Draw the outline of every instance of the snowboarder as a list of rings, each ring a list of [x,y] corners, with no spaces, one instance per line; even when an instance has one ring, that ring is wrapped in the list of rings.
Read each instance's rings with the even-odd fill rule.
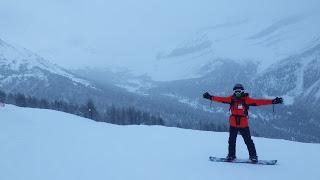
[[[246,93],[242,84],[236,84],[233,89],[233,95],[225,97],[217,96],[212,96],[207,92],[203,94],[203,98],[213,101],[228,104],[230,104],[230,116],[229,120],[230,124],[229,133],[229,141],[228,154],[226,158],[228,161],[232,161],[236,159],[236,142],[238,131],[241,134],[247,147],[249,154],[249,159],[253,162],[258,162],[258,157],[256,151],[255,146],[251,137],[250,131],[248,123],[248,112],[249,106],[258,106],[276,104],[282,104],[284,99],[277,97],[274,99],[254,99],[250,97],[248,93]]]

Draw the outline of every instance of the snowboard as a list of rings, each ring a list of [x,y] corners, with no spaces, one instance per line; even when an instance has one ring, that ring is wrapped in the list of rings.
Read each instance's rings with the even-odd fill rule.
[[[247,159],[236,159],[232,161],[229,161],[225,158],[214,157],[210,156],[209,159],[211,161],[216,162],[220,162],[237,163],[246,163],[250,164],[267,165],[275,165],[277,164],[277,160],[258,160],[258,162],[252,162],[251,160]]]

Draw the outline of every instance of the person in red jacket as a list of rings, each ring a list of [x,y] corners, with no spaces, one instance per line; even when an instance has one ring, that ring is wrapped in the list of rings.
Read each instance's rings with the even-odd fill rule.
[[[236,157],[236,142],[238,131],[241,134],[247,147],[249,153],[249,157],[252,162],[257,162],[258,158],[255,146],[251,137],[248,121],[248,112],[249,106],[258,106],[276,104],[282,104],[284,99],[277,97],[274,99],[254,99],[250,97],[248,93],[245,93],[244,88],[242,84],[236,84],[233,89],[233,95],[225,97],[217,96],[212,96],[207,92],[203,94],[203,98],[209,99],[209,100],[221,103],[230,104],[230,116],[229,120],[230,124],[229,133],[229,139],[228,143],[229,143],[227,159],[229,161],[233,161]]]

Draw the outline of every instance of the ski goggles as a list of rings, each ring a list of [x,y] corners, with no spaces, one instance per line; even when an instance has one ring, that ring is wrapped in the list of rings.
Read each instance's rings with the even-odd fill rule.
[[[239,95],[243,94],[244,92],[244,90],[240,89],[235,89],[234,92],[234,94]]]
[[[243,93],[245,91],[242,89],[236,89],[232,91],[234,91],[234,93]]]

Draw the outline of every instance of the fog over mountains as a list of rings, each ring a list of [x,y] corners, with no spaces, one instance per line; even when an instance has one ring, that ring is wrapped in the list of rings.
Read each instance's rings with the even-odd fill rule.
[[[91,98],[101,110],[107,106],[114,105],[121,107],[134,106],[138,109],[160,115],[168,126],[207,130],[224,129],[227,125],[228,105],[212,104],[201,97],[203,92],[208,91],[215,95],[230,95],[234,83],[243,83],[252,97],[271,98],[278,96],[284,97],[285,105],[275,107],[275,113],[272,106],[266,107],[251,108],[250,122],[257,135],[275,138],[282,138],[307,142],[320,142],[320,115],[318,111],[320,98],[320,48],[319,1],[280,1],[256,2],[248,0],[245,4],[229,1],[202,1],[196,4],[179,1],[173,3],[158,1],[152,3],[142,0],[135,3],[114,3],[95,0],[76,3],[60,1],[42,3],[32,0],[16,6],[14,2],[8,1],[1,6],[0,24],[3,28],[0,32],[0,89],[9,92],[18,92],[51,100],[64,100],[69,102],[82,103]],[[41,7],[31,12],[28,7]],[[17,24],[13,25],[8,22],[9,17]]]
[[[125,89],[107,81],[100,82],[85,76],[84,74],[76,75],[58,66],[47,61],[31,51],[11,45],[1,40],[0,49],[0,89],[8,93],[21,93],[28,95],[53,101],[56,100],[62,100],[68,102],[81,104],[85,103],[88,99],[92,99],[96,104],[98,109],[102,111],[113,105],[117,107],[128,107],[133,106],[137,109],[164,117],[166,126],[177,126],[183,118],[183,127],[193,128],[202,119],[208,121],[210,116],[202,113],[184,104],[181,105],[176,103],[175,100],[168,100],[158,96],[148,96],[129,92]],[[110,82],[122,82],[117,79],[113,79],[113,76],[103,75],[102,77],[106,79],[110,79]]]
[[[164,59],[169,58],[172,66],[179,63],[171,58],[202,49],[209,49],[214,58],[230,58],[236,61],[247,60],[263,61],[268,64],[275,62],[283,57],[290,55],[292,51],[301,51],[317,39],[320,26],[317,22],[320,10],[319,0],[310,0],[306,1],[300,0],[264,0],[260,1],[248,0],[239,1],[229,0],[200,0],[196,2],[192,1],[177,0],[173,2],[169,0],[138,0],[134,2],[129,0],[111,1],[92,0],[70,1],[58,0],[54,1],[48,0],[31,0],[27,1],[9,0],[2,0],[0,8],[0,38],[11,44],[15,44],[25,47],[47,59],[66,68],[76,68],[88,66],[98,67],[105,66],[117,66],[129,68],[138,74],[148,73],[159,80],[167,79],[171,80],[181,78],[181,74],[172,70],[161,74],[161,64],[168,63]],[[196,64],[201,66],[205,59]]]

